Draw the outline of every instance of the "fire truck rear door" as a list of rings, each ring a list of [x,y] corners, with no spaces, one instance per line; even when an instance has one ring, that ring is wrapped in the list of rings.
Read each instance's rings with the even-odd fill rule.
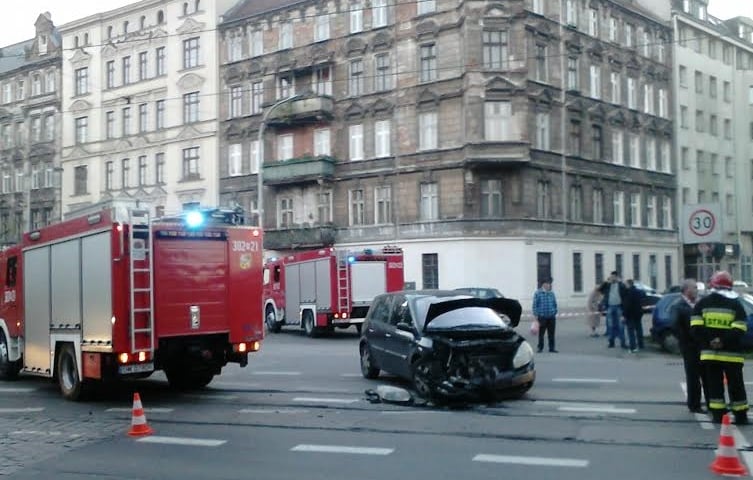
[[[358,306],[369,305],[373,300],[375,296],[386,292],[386,266],[385,262],[379,261],[365,261],[351,263],[351,270],[352,300],[354,306]]]

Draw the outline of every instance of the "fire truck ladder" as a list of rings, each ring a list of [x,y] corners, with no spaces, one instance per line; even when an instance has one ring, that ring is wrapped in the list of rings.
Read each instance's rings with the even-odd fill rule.
[[[152,226],[148,209],[129,209],[129,229],[128,240],[129,244],[130,296],[130,329],[131,351],[135,353],[143,351],[152,355],[154,348],[154,328],[153,312],[154,308],[153,279],[154,258],[152,253]],[[149,339],[145,347],[142,341],[137,345],[137,334],[143,334]]]
[[[337,307],[339,312],[350,312],[350,270],[348,260],[349,255],[347,251],[337,250],[337,282],[338,302]]]

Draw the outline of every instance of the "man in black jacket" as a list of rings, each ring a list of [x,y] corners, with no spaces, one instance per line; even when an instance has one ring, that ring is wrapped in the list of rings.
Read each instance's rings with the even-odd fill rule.
[[[682,285],[680,298],[670,308],[670,323],[676,332],[682,356],[686,379],[687,406],[690,411],[696,413],[704,413],[701,404],[701,395],[703,391],[703,398],[708,402],[707,386],[704,377],[703,370],[700,360],[700,349],[690,334],[690,321],[697,297],[697,282],[693,279],[685,279]]]
[[[635,353],[644,348],[643,327],[642,323],[643,313],[643,300],[646,296],[644,292],[636,287],[632,279],[628,279],[626,282],[627,289],[623,301],[623,312],[627,329],[629,346],[631,353]]]

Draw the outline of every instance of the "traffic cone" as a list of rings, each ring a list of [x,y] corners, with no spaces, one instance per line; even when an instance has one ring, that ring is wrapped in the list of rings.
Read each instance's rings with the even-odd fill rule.
[[[747,475],[747,470],[740,460],[736,447],[728,412],[723,417],[718,448],[716,451],[716,458],[709,467],[713,472],[719,475],[734,475],[738,476]]]
[[[128,436],[143,436],[152,434],[153,430],[148,426],[142,405],[139,393],[134,392],[133,403],[131,428],[128,432]]]

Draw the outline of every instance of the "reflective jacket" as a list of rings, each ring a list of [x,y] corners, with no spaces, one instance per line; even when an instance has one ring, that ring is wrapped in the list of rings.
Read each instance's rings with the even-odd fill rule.
[[[740,342],[747,330],[746,315],[736,293],[728,290],[716,290],[697,302],[694,308],[690,323],[691,334],[696,341],[700,350],[700,361],[715,361],[737,363],[744,363],[744,358],[741,352]],[[718,337],[721,341],[721,347],[717,349],[712,348],[711,341]]]

